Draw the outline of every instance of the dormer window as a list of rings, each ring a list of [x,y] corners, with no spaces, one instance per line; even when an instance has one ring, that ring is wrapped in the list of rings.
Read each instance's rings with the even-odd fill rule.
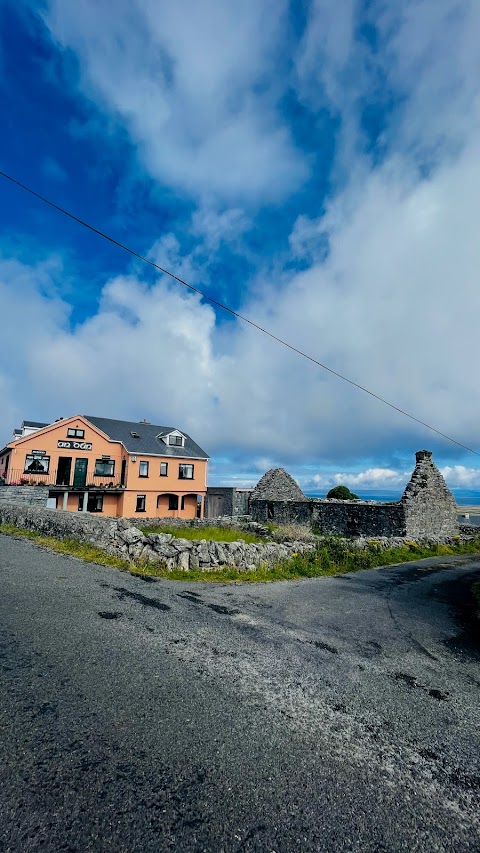
[[[183,446],[184,441],[183,436],[176,434],[170,434],[168,437],[168,443],[169,445],[178,446]]]
[[[161,440],[167,445],[175,447],[185,447],[185,437],[179,430],[174,430],[168,433],[163,433],[157,436],[157,439]]]

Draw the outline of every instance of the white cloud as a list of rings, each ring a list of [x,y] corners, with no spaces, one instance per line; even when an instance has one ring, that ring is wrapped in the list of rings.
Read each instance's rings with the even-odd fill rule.
[[[452,488],[457,488],[476,489],[480,488],[480,470],[478,469],[466,467],[462,465],[456,465],[452,466],[446,466],[440,469],[442,474],[446,480],[447,484]]]
[[[245,0],[233,8],[221,0],[186,0],[181,5],[147,0],[117,0],[114,15],[109,0],[85,0],[80,4],[66,4],[58,0],[50,0],[44,19],[54,39],[65,48],[73,50],[79,60],[83,90],[126,125],[145,165],[156,178],[185,192],[206,196],[277,199],[296,186],[306,174],[305,162],[293,145],[288,128],[280,121],[277,104],[281,93],[278,70],[285,64],[284,51],[286,0]]]
[[[365,158],[351,153],[351,178],[323,210],[323,197],[316,214],[299,220],[291,238],[292,250],[310,259],[310,267],[299,274],[283,273],[280,282],[259,269],[255,289],[246,292],[242,312],[295,346],[464,443],[477,448],[480,393],[475,368],[480,308],[480,242],[478,238],[480,175],[478,167],[480,78],[471,33],[478,7],[466,2],[452,24],[455,46],[465,48],[454,70],[448,44],[450,2],[439,0],[435,27],[425,2],[405,3],[400,20],[378,19],[389,46],[375,61],[386,64],[396,93],[405,90],[405,100],[391,124],[399,140],[381,166],[366,168]],[[67,325],[65,307],[55,295],[56,274],[45,264],[30,268],[4,260],[0,272],[6,336],[0,343],[4,365],[0,380],[5,402],[0,417],[3,433],[10,434],[12,415],[46,418],[75,411],[179,423],[215,454],[237,451],[267,464],[334,463],[339,471],[358,458],[373,460],[366,471],[338,476],[363,477],[351,486],[395,482],[392,455],[398,447],[410,453],[433,442],[451,457],[452,446],[270,340],[248,326],[232,322],[216,325],[213,311],[194,296],[160,280],[151,290],[141,281],[141,269],[106,283],[98,314],[72,330]],[[191,38],[194,27],[181,27],[174,7],[162,13],[163,30],[150,2],[136,2],[134,20],[116,15],[111,28],[101,26],[108,5],[86,3],[67,6],[52,1],[49,23],[59,41],[77,50],[88,90],[115,108],[138,140],[154,175],[168,176],[203,193],[211,187],[228,196],[233,185],[252,188],[257,168],[258,196],[276,182],[288,159],[283,142],[279,148],[273,96],[267,96],[266,113],[274,133],[262,136],[265,126],[252,121],[251,87],[275,49],[278,31],[260,33],[259,18],[273,8],[267,3],[241,5],[238,44],[222,11],[212,30],[223,49],[211,57],[209,26],[201,24],[193,48],[175,37]],[[222,211],[206,200],[192,223],[207,254],[215,252],[223,239],[235,240],[245,226],[241,205]],[[347,111],[344,68],[356,48],[347,28],[325,42],[330,99]],[[198,255],[181,258],[178,240],[169,234],[154,245],[154,256],[195,282]],[[268,169],[252,167],[251,150],[268,148]],[[224,132],[233,133],[231,148],[209,159]],[[428,171],[419,171],[419,151],[436,150]],[[242,147],[251,127],[259,134],[244,163]],[[470,477],[457,466],[450,468],[451,483]],[[127,25],[131,30],[120,64],[118,54]],[[305,58],[301,73],[315,82],[314,71]],[[148,18],[151,32],[146,42],[144,28]],[[413,31],[414,7],[419,15]]]
[[[45,269],[3,264],[11,325],[7,323],[12,375],[22,379],[23,416],[43,418],[47,404],[53,417],[76,410],[181,423],[213,453],[241,452],[289,466],[307,462],[386,457],[397,447],[413,450],[434,440],[425,430],[288,351],[250,327],[235,322],[216,326],[213,310],[175,285],[161,282],[149,290],[136,275],[107,282],[98,313],[72,331],[65,324],[65,306],[53,299],[43,300],[35,287],[41,273],[44,290],[48,285]],[[331,248],[328,259],[291,278],[272,300],[268,281],[244,306],[244,312],[283,338],[467,444],[476,445],[480,393],[471,365],[476,346],[480,296],[476,274],[480,266],[480,247],[476,232],[476,214],[480,188],[475,152],[467,147],[459,158],[421,183],[411,181],[402,161],[391,162],[371,176],[362,189],[336,201],[327,212],[321,227],[329,230]],[[168,236],[160,243],[162,257],[177,261],[178,244]],[[23,287],[11,283],[12,268]],[[182,261],[188,278],[191,259]],[[340,217],[341,208],[352,211]]]
[[[409,474],[386,468],[372,468],[359,473],[338,473],[333,476],[333,482],[336,484],[344,484],[348,486],[357,487],[386,489],[405,485],[409,478]]]
[[[474,128],[479,130],[479,94],[480,56],[477,37],[480,27],[480,7],[477,0],[436,0],[435,4],[427,0],[406,0],[401,4],[386,4],[379,0],[372,5],[371,15],[385,44],[384,50],[379,54],[379,63],[392,88],[405,101],[398,113],[392,129],[403,148],[437,163],[442,156],[456,154]]]
[[[411,471],[407,472],[378,467],[356,472],[324,472],[309,476],[301,477],[301,484],[303,489],[309,491],[316,490],[328,490],[337,485],[345,485],[352,489],[359,489],[360,491],[377,490],[403,491],[411,475]]]

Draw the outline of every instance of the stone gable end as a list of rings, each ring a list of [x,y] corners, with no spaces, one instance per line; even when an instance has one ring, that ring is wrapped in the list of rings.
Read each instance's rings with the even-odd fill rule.
[[[430,451],[423,450],[416,453],[416,465],[411,478],[405,489],[401,502],[404,508],[406,528],[406,535],[412,537],[447,536],[458,535],[459,527],[455,500],[442,475],[432,460],[432,455]]]

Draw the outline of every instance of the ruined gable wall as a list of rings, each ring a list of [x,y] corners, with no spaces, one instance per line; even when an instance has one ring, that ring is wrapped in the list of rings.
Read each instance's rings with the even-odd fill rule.
[[[405,513],[406,527],[406,535],[413,538],[418,537],[446,537],[459,534],[459,526],[455,501],[440,472],[432,461],[432,453],[424,450],[416,453],[416,466],[401,501]]]
[[[250,512],[254,520],[260,522],[271,521],[278,524],[298,523],[314,527],[320,533],[345,536],[384,537],[406,537],[414,539],[447,538],[460,534],[455,501],[441,474],[432,461],[430,451],[419,451],[416,455],[416,468],[400,502],[392,503],[349,501],[335,501],[323,499],[309,499],[297,500],[285,499],[280,488],[278,494],[273,490],[278,483],[275,472],[268,472],[260,482],[265,490],[263,496],[261,489],[255,490],[250,501]],[[263,499],[256,499],[261,494]]]

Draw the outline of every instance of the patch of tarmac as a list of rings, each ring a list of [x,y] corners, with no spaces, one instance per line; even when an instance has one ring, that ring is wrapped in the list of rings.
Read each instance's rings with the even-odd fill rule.
[[[126,599],[130,599],[139,603],[144,607],[152,608],[161,611],[170,611],[171,607],[155,599],[136,592],[133,592],[123,587],[120,587],[110,586],[117,594],[117,598],[121,601]]]
[[[185,592],[176,594],[179,598],[185,599],[197,605],[200,605],[208,608],[219,614],[233,616],[238,615],[240,611],[225,606],[203,601],[198,593]]]

